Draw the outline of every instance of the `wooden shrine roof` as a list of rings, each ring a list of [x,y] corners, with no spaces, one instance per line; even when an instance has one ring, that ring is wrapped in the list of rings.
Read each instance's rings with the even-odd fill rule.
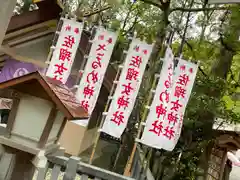
[[[2,83],[0,83],[1,97],[10,97],[11,91],[15,91],[18,93],[28,94],[34,96],[44,99],[52,101],[56,105],[59,110],[63,112],[66,117],[70,120],[75,119],[84,119],[88,118],[88,113],[81,107],[80,103],[78,103],[72,91],[66,87],[55,83],[43,76],[38,72],[34,72]],[[7,96],[5,95],[8,94]]]

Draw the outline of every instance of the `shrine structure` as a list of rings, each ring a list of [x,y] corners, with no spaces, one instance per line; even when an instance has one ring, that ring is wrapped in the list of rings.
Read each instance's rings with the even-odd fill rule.
[[[16,14],[11,17],[9,24],[7,27],[6,34],[3,39],[2,51],[0,53],[0,70],[1,68],[0,83],[38,70],[40,71],[48,66],[45,62],[48,57],[49,49],[52,43],[54,43],[54,34],[57,28],[57,23],[60,17],[60,13],[62,10],[57,1],[53,0],[43,0],[36,2],[38,9],[31,11],[25,11],[18,15]],[[68,121],[61,137],[60,142],[65,149],[67,154],[77,156],[82,152],[92,146],[97,128],[98,118],[102,112],[114,79],[116,71],[111,65],[109,65],[106,73],[96,107],[86,127],[84,121]],[[66,84],[70,89],[75,85],[79,70],[82,65],[88,42],[90,38],[89,32],[83,31],[80,43],[68,82]],[[49,7],[51,7],[51,11],[49,11]],[[6,126],[3,123],[2,126]]]

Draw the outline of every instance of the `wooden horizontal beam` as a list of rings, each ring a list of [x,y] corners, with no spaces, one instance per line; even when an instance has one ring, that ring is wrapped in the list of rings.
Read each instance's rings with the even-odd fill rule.
[[[7,34],[4,39],[4,41],[6,41],[10,39],[15,38],[17,36],[22,36],[26,34],[27,35],[28,33],[33,31],[36,32],[36,30],[43,28],[51,28],[49,29],[54,28],[55,30],[57,25],[57,21],[56,19],[52,19],[54,20],[51,20],[37,24],[21,29]]]
[[[20,29],[31,26],[35,24],[36,24],[54,19],[58,19],[60,16],[61,9],[54,0],[46,0],[38,3],[39,10],[25,12],[19,15],[14,16],[12,17],[7,30],[7,33],[13,32]]]
[[[26,36],[16,39],[13,40],[8,42],[7,45],[10,47],[12,47],[24,44],[33,40],[33,41],[42,37],[45,37],[54,33],[55,31],[55,29],[48,29],[48,30],[41,32],[33,34],[34,33],[27,35],[29,36]]]

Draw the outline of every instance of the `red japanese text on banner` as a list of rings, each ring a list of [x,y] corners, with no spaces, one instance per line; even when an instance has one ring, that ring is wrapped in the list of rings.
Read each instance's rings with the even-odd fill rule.
[[[146,124],[141,140],[142,143],[155,148],[161,148],[161,143],[159,140],[160,136],[164,136],[164,129],[163,125],[164,121],[168,119],[167,109],[169,102],[171,93],[171,89],[173,81],[172,80],[174,64],[174,56],[171,49],[168,47],[166,51],[162,68],[160,75],[160,76],[156,89],[154,98],[150,107],[150,109],[146,122]]]
[[[169,142],[162,148],[169,151],[172,151],[175,147],[179,139],[181,132],[184,116],[186,107],[188,103],[196,77],[198,68],[198,64],[192,63],[188,61],[181,59],[179,59],[178,65],[175,70],[174,80],[175,80],[172,90],[173,90],[170,99],[170,105],[168,109],[169,114],[176,112],[178,116],[178,120],[176,124],[172,128],[174,132],[175,133],[174,138],[169,141],[165,139],[165,142]]]
[[[135,102],[141,83],[145,68],[149,58],[152,51],[153,46],[141,41],[137,39],[133,39],[128,52],[125,63],[120,76],[118,84],[111,103],[102,129],[102,131],[108,134],[117,138],[121,138],[120,137],[126,127],[128,120],[134,106]]]
[[[153,141],[153,136],[150,140],[148,139],[144,139],[144,136],[142,136],[142,142],[152,147],[160,149],[164,149],[168,151],[172,151],[176,145],[181,133],[182,123],[183,125],[183,119],[186,107],[191,94],[192,89],[195,79],[197,71],[198,65],[192,63],[184,60],[180,59],[177,66],[174,71],[173,82],[173,87],[172,85],[169,101],[167,108],[166,114],[161,124],[152,124],[152,127],[149,124],[146,126],[144,131],[148,133],[152,132],[149,130],[153,127],[157,127],[157,129],[161,129],[160,134],[156,136],[158,141],[157,140],[154,144],[150,143]]]
[[[108,31],[103,28],[100,27],[97,31],[90,51],[88,60],[77,91],[76,96],[79,101],[86,110],[88,111],[89,115],[91,115],[97,101],[103,81],[105,73],[109,63],[113,50],[115,44],[117,39],[117,34],[114,32]]]
[[[83,24],[75,21],[67,19],[63,19],[63,23],[61,31],[60,31],[58,40],[51,59],[50,64],[46,73],[46,76],[57,80],[63,82],[61,83],[65,84],[70,74],[71,70],[75,57],[76,53],[80,40],[83,28]]]

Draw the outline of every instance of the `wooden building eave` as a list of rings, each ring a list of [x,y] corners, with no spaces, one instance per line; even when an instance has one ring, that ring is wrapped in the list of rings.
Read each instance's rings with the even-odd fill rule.
[[[14,96],[21,96],[21,94],[26,94],[41,98],[41,99],[45,99],[50,101],[57,105],[57,108],[61,110],[68,119],[68,120],[79,119],[85,119],[89,117],[87,112],[80,104],[74,96],[74,94],[71,90],[64,86],[55,82],[53,82],[49,79],[47,77],[43,76],[38,72],[34,72],[29,74],[16,78],[0,83],[0,89],[3,95]]]
[[[60,7],[57,4],[55,0],[43,0],[45,1],[41,1],[37,4],[39,8],[38,10],[25,12],[19,15],[16,15],[11,18],[7,31],[7,34],[24,28],[34,25],[51,20],[55,19],[59,19],[61,11],[62,11]]]

